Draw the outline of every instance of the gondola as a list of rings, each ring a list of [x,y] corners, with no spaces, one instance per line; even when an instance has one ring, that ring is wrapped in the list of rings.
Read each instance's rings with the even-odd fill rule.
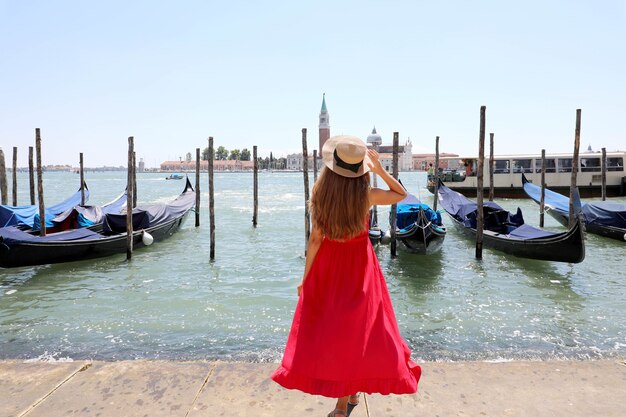
[[[559,262],[578,263],[583,261],[585,256],[584,232],[579,219],[572,228],[565,232],[555,232],[539,229],[524,223],[523,215],[519,207],[514,215],[491,201],[483,203],[484,224],[483,229],[483,245],[518,257]],[[477,204],[459,193],[450,189],[441,183],[438,190],[438,196],[443,208],[447,211],[455,226],[467,236],[475,238],[477,223]]]
[[[626,241],[626,204],[603,201],[581,203],[581,209],[582,219],[587,232],[621,241]],[[545,190],[544,203],[545,211],[561,224],[567,227],[569,222],[569,198],[546,188]],[[522,182],[524,191],[531,199],[540,205],[541,197],[541,187],[531,183],[522,173]]]
[[[396,204],[396,239],[401,242],[400,247],[408,252],[418,254],[432,254],[440,249],[445,238],[446,230],[442,222],[441,214],[435,211],[412,194],[408,194],[403,200]],[[373,224],[369,231],[370,239],[374,243],[385,241],[390,237]]]
[[[35,225],[35,218],[39,216],[39,205],[24,205],[18,206],[0,205],[0,227],[17,226],[28,228],[33,228]],[[45,208],[45,215],[47,220],[55,217],[75,206],[81,204],[81,189],[80,189],[64,201]],[[89,197],[89,191],[85,183],[84,190],[85,202]]]
[[[43,237],[30,234],[15,227],[0,228],[0,267],[5,268],[77,261],[103,257],[126,252],[127,239],[126,226],[126,214],[107,214],[104,219],[102,231],[97,232],[88,228],[80,228],[47,235]],[[156,204],[139,206],[133,209],[133,247],[138,248],[166,239],[179,229],[188,213],[195,205],[195,193],[188,178],[184,190],[175,200],[168,204]]]
[[[408,194],[405,198],[397,204],[396,215],[396,239],[401,242],[400,247],[411,253],[424,254],[430,254],[435,252],[440,249],[444,241],[446,233],[445,227],[443,226],[441,214],[435,211],[412,194]]]

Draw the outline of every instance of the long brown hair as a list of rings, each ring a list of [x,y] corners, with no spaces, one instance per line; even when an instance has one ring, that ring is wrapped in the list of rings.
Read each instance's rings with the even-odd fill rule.
[[[364,223],[368,215],[369,203],[368,193],[370,184],[369,173],[355,178],[350,178],[339,175],[324,166],[313,188],[310,203],[310,207],[313,221],[326,237],[333,240],[350,239],[364,230]]]

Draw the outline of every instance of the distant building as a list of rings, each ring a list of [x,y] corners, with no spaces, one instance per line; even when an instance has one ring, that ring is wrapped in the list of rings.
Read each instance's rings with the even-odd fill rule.
[[[138,172],[145,172],[145,163],[143,159],[144,158],[140,158],[140,160],[138,166]]]
[[[286,160],[286,170],[303,171],[303,162],[302,153],[293,154],[287,155]],[[309,153],[308,162],[308,170],[313,172],[313,155]],[[322,160],[317,161],[320,162]],[[319,170],[319,163],[318,167]]]
[[[430,154],[414,154],[412,157],[413,169],[420,171],[428,171],[430,164],[435,165],[435,153]],[[457,160],[439,160],[439,168],[444,169],[459,169],[459,164]],[[440,153],[439,156],[442,157],[458,157],[458,154],[450,153]]]
[[[325,94],[324,92],[321,110],[319,116],[319,137],[317,153],[318,160],[316,161],[318,170],[320,170],[323,164],[322,159],[322,149],[325,142],[329,139],[330,135],[329,115],[325,101]],[[303,162],[302,153],[297,153],[293,154],[287,155],[286,161],[286,169],[291,170],[297,170],[301,171],[303,168]],[[312,153],[309,156],[308,168],[311,172],[313,169],[313,158]]]
[[[377,133],[375,126],[371,133],[367,138],[367,145],[379,152],[381,164],[386,171],[391,172],[392,170],[393,156],[393,145],[383,145],[381,135]],[[409,171],[413,170],[412,149],[412,142],[408,138],[404,145],[399,145],[398,150],[398,171]]]
[[[321,109],[319,117],[319,146],[317,150],[318,157],[321,157],[321,152],[323,148],[324,143],[329,139],[330,135],[329,115],[327,109],[325,101],[325,92],[323,95],[323,100]]]
[[[250,171],[254,169],[254,161],[228,160],[213,160],[213,166],[215,171]],[[160,166],[161,171],[186,172],[195,172],[196,166],[196,161],[164,161]],[[200,171],[208,171],[208,161],[203,159],[200,163]]]
[[[382,144],[382,139],[381,135],[377,133],[375,126],[373,127],[372,133],[368,136],[366,141],[368,146],[370,146],[377,150]]]
[[[54,172],[52,171],[70,172],[74,171],[71,165],[47,165],[42,167],[42,171],[47,171]]]
[[[392,171],[393,145],[382,145],[383,141],[381,135],[377,133],[375,126],[370,134],[367,138],[367,146],[378,150],[380,156],[380,160],[383,167],[390,172]],[[317,166],[319,171],[323,165],[321,150],[325,142],[330,136],[329,116],[325,100],[325,94],[323,95],[322,107],[319,116],[319,144]],[[414,169],[412,150],[412,142],[408,138],[404,145],[399,145],[398,156],[398,167],[399,171],[410,171]],[[303,168],[302,153],[295,153],[286,156],[286,169],[301,171]],[[309,170],[313,170],[313,160],[312,155],[309,155]]]

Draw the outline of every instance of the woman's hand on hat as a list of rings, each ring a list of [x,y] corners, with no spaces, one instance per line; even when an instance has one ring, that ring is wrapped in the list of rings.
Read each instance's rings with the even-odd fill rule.
[[[367,151],[370,161],[368,164],[369,169],[374,173],[380,175],[380,174],[383,170],[378,152],[372,149],[368,149]]]

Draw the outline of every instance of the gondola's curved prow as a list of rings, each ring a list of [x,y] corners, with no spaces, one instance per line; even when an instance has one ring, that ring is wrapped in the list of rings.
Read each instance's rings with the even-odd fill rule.
[[[568,228],[569,218],[569,199],[566,197],[560,194],[545,188],[544,191],[544,210],[547,213],[562,225]],[[527,196],[529,197],[538,204],[541,204],[541,187],[534,184],[522,173],[522,181],[523,189]]]
[[[195,191],[192,185],[188,176],[186,176],[186,184],[184,189],[182,193],[180,194],[184,194],[190,190],[193,192],[195,192]]]

